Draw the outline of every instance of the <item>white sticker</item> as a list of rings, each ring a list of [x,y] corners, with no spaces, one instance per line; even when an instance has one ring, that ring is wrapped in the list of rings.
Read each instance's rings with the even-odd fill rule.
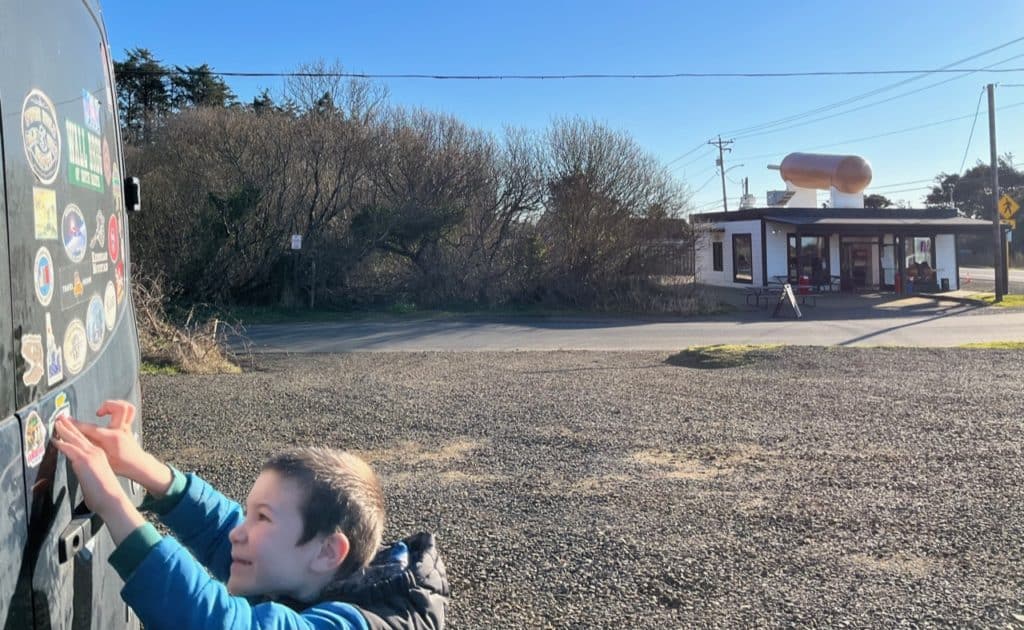
[[[105,325],[104,321],[105,317],[103,300],[98,294],[94,294],[90,299],[87,312],[86,323],[86,330],[88,345],[93,352],[98,352],[102,345],[105,333]]]
[[[46,247],[40,247],[35,257],[34,268],[34,283],[36,296],[42,306],[49,306],[55,291],[54,272],[54,266],[52,257],[49,251]]]
[[[58,344],[55,337],[52,326],[52,322],[50,313],[46,313],[46,362],[47,384],[51,386],[63,379],[63,357],[61,348]]]
[[[52,184],[56,179],[61,159],[61,137],[55,107],[47,95],[39,89],[32,89],[26,97],[23,103],[21,119],[23,144],[28,164],[33,172],[43,184]]]
[[[81,371],[85,364],[88,344],[85,327],[79,318],[70,321],[64,335],[63,350],[66,370],[72,375],[76,375]]]
[[[117,311],[117,306],[116,293],[113,281],[108,281],[104,293],[104,319],[107,330],[112,330],[115,323]]]
[[[40,463],[45,452],[47,432],[46,428],[37,412],[33,410],[29,414],[26,420],[25,429],[25,451],[26,462],[28,467],[34,467]]]

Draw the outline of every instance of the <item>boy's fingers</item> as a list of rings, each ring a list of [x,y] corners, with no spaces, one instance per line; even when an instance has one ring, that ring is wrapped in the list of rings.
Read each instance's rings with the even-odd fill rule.
[[[96,412],[97,417],[101,417],[107,415],[111,416],[110,428],[114,429],[118,429],[131,424],[134,418],[135,410],[134,406],[126,401],[116,400],[106,400]]]
[[[87,444],[92,445],[89,441],[68,418],[59,418],[55,425],[57,432],[57,436],[61,442],[72,444],[80,449],[84,449]]]

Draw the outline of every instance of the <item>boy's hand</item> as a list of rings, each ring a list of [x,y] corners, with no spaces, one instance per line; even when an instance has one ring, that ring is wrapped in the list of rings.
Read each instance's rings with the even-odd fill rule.
[[[107,524],[115,543],[119,543],[137,527],[145,522],[125,494],[113,471],[103,450],[88,440],[69,418],[61,417],[56,421],[54,444],[58,450],[66,456],[71,464],[83,493],[86,504],[90,509],[99,514]]]
[[[81,433],[104,452],[111,468],[116,474],[133,480],[143,485],[153,496],[160,497],[166,492],[173,478],[169,468],[144,451],[132,431],[132,426],[136,413],[136,407],[127,401],[117,400],[109,400],[104,402],[96,413],[98,417],[110,415],[111,419],[107,428],[88,423],[74,422]]]
[[[142,462],[145,453],[131,431],[136,412],[134,405],[125,401],[108,400],[104,402],[96,413],[97,417],[110,416],[109,426],[103,427],[88,423],[76,422],[75,425],[81,433],[104,452],[114,472],[119,475],[132,478],[132,472]]]

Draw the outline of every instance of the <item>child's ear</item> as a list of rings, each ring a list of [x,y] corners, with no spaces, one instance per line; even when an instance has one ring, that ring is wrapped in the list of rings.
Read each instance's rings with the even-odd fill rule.
[[[319,551],[313,561],[313,569],[320,572],[329,573],[335,572],[348,555],[350,548],[349,541],[345,533],[337,532],[325,537],[321,543]]]

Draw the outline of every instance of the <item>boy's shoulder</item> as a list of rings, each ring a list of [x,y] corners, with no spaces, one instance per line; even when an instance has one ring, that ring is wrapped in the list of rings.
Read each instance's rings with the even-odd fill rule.
[[[409,537],[382,548],[366,568],[331,585],[324,594],[325,598],[354,605],[360,608],[373,630],[441,630],[445,624],[446,610],[450,592],[445,566],[432,534],[423,532]]]

